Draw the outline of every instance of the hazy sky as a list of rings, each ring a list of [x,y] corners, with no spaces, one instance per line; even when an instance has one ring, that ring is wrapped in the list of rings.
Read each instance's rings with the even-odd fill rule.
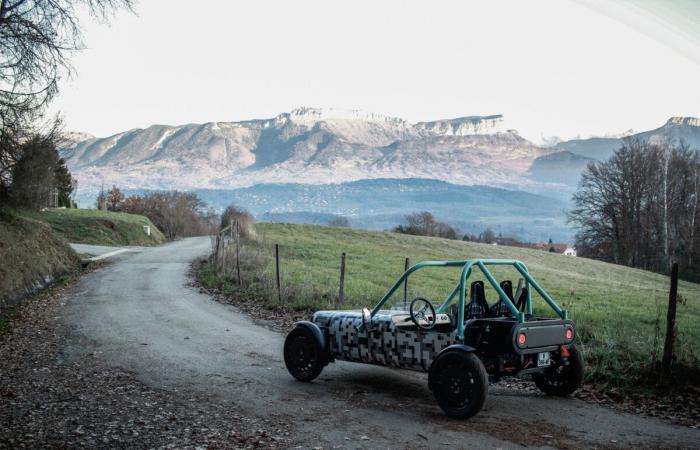
[[[64,114],[68,129],[103,136],[156,123],[174,125],[193,122],[228,121],[271,117],[300,105],[360,109],[418,121],[473,115],[504,114],[507,126],[536,141],[552,135],[566,137],[655,128],[673,115],[700,116],[700,0],[541,1],[306,1],[142,0],[136,6],[136,15],[120,12],[108,27],[85,19],[87,49],[74,58],[76,75],[62,84],[62,92],[51,108]]]

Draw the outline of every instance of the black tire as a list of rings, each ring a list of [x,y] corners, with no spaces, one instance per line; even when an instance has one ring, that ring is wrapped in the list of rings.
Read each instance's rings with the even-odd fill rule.
[[[488,375],[480,359],[472,353],[459,350],[452,350],[439,355],[430,367],[430,386],[438,404],[448,416],[456,418],[466,419],[478,413],[484,405],[488,391]]]
[[[323,352],[321,345],[311,331],[305,327],[298,326],[287,335],[284,345],[284,360],[289,373],[299,381],[309,382],[318,377],[324,367]]]
[[[569,350],[568,365],[559,364],[541,373],[536,373],[532,375],[533,380],[538,388],[547,395],[565,397],[571,395],[582,385],[584,369],[584,361],[581,353],[572,345]]]

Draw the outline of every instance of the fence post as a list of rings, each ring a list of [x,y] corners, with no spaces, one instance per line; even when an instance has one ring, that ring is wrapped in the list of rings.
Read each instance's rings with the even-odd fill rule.
[[[275,244],[275,253],[276,275],[276,281],[278,297],[278,301],[280,304],[282,303],[281,294],[280,269],[279,248],[279,244]]]
[[[671,366],[674,354],[674,346],[676,330],[676,316],[677,296],[678,274],[678,263],[673,263],[671,274],[668,309],[667,314],[667,326],[661,372],[661,383],[667,386],[670,381],[671,371]]]
[[[404,306],[405,306],[407,302],[408,292],[408,278],[406,278],[404,282],[404,287],[403,298]],[[407,271],[410,265],[410,258],[406,257],[405,259],[404,272]]]
[[[236,230],[235,234],[236,238],[236,262],[237,278],[237,282],[240,286],[241,284],[240,261],[239,255],[240,239],[240,234],[239,223],[237,219],[236,221]]]
[[[344,304],[344,287],[345,277],[346,257],[346,253],[344,252],[341,254],[340,273],[339,291],[338,302],[339,306]]]
[[[215,259],[214,264],[215,262],[215,268],[218,272],[219,266],[219,260],[220,254],[219,256],[220,248],[220,236],[217,232],[215,247]]]
[[[225,235],[221,233],[220,232],[221,240],[222,251],[221,266],[221,272],[225,278],[227,275],[226,268],[227,264],[226,251],[226,244]]]

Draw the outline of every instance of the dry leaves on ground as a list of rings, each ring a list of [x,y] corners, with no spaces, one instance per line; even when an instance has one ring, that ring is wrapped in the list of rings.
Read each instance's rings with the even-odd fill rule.
[[[63,287],[52,289],[27,300],[11,320],[10,327],[0,337],[0,430],[0,448],[78,447],[141,448],[271,448],[290,446],[292,432],[286,419],[274,414],[264,418],[250,416],[238,405],[184,392],[169,392],[151,389],[126,371],[108,366],[95,355],[89,354],[69,358],[64,354],[67,331],[60,321],[61,307],[66,300],[62,295]]]

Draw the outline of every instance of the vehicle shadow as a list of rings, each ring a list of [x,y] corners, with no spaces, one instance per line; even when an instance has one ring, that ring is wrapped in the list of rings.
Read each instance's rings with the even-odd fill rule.
[[[437,405],[433,396],[427,385],[427,374],[380,367],[361,366],[356,368],[338,367],[321,375],[314,383],[336,399],[347,403],[353,407],[379,411],[394,414],[397,420],[404,420],[415,423],[425,423],[453,431],[487,433],[526,446],[553,446],[559,448],[578,448],[582,443],[570,435],[566,429],[550,423],[545,420],[524,416],[517,413],[522,409],[513,409],[513,403],[526,402],[533,397],[541,397],[537,394],[499,385],[490,385],[489,398],[483,410],[477,415],[467,420],[454,419],[447,417]]]

